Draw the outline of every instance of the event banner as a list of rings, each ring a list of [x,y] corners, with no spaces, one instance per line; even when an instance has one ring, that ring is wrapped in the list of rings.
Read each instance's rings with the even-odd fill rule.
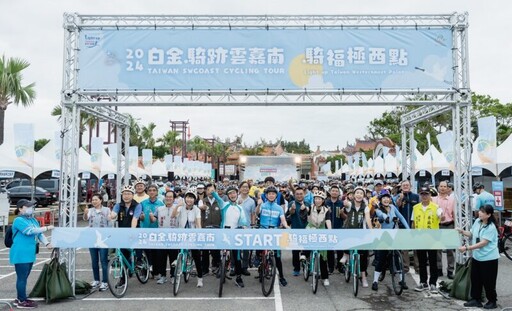
[[[32,123],[13,123],[14,131],[14,143],[15,153],[18,160],[19,161],[33,168],[34,166],[34,128]]]
[[[160,29],[80,30],[78,55],[79,67],[78,88],[86,90],[230,90],[262,90],[273,89],[285,90],[390,89],[451,89],[453,82],[452,31],[446,28],[390,29],[366,29]]]
[[[98,176],[100,176],[102,164],[103,144],[103,138],[101,137],[92,137],[91,142],[91,155],[90,153],[91,160],[92,170],[98,174]]]
[[[271,229],[193,229],[149,228],[85,228],[55,228],[52,232],[52,243],[55,247],[66,248],[132,248],[155,249],[245,249],[319,250],[378,249],[384,250],[399,249],[452,249],[460,246],[459,234],[453,229],[427,230],[393,230],[389,229],[375,230],[358,229],[320,230],[292,229],[287,230]]]

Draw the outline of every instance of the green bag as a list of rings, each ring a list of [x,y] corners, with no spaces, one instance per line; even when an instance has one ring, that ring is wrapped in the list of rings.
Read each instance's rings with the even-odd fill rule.
[[[67,275],[66,263],[59,264],[58,258],[52,259],[47,277],[46,288],[46,302],[48,303],[53,302],[59,299],[64,299],[69,297],[73,297],[73,289],[70,281]]]
[[[470,257],[465,263],[460,265],[458,263],[456,266],[453,282],[452,288],[451,289],[450,296],[455,297],[455,298],[468,301],[470,297],[471,285],[471,264],[472,260]]]
[[[89,294],[92,288],[92,287],[88,282],[81,280],[75,280],[75,294],[78,295],[84,295]]]
[[[46,297],[46,287],[47,277],[49,269],[49,263],[45,263],[39,276],[32,290],[29,295],[29,297]]]

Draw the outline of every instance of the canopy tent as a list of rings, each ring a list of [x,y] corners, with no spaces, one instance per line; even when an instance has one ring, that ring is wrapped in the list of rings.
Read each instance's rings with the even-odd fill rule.
[[[164,162],[157,159],[152,165],[152,170],[151,168],[152,174],[152,176],[156,176],[167,177],[167,170]]]

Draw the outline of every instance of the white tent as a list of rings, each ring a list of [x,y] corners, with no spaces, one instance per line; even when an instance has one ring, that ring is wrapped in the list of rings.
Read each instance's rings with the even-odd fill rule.
[[[512,167],[512,135],[510,135],[501,145],[497,147],[497,160],[498,174],[500,174],[506,169]]]
[[[165,164],[161,161],[157,159],[152,165],[152,176],[160,176],[165,177],[167,176],[167,172]]]

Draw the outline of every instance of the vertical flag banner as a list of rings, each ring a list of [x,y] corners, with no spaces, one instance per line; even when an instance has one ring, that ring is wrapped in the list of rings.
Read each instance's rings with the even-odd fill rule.
[[[91,159],[92,169],[93,171],[98,173],[98,177],[100,175],[102,163],[103,145],[103,138],[101,137],[93,137],[91,140],[91,155],[90,153]]]
[[[348,171],[353,170],[353,160],[352,156],[348,156],[347,158],[349,169],[350,170]]]
[[[336,173],[339,169],[339,162],[337,161],[335,161],[335,171]]]
[[[143,149],[142,152],[142,158],[144,167],[147,173],[148,173],[151,175],[152,175],[152,171],[153,155],[152,149]]]
[[[112,164],[117,165],[117,161],[118,153],[117,155],[118,151],[117,144],[113,143],[115,144],[109,144],[108,147],[108,151],[110,158],[112,162]]]
[[[15,123],[14,126],[14,146],[16,155],[18,160],[32,168],[34,167],[34,133],[33,124],[23,123]]]
[[[479,138],[477,146],[477,153],[479,157],[483,164],[495,164],[497,156],[496,131],[496,119],[493,115],[488,117],[478,119],[478,124]]]
[[[433,158],[431,146],[431,140],[430,133],[427,133],[426,137],[428,146],[428,151],[430,156],[431,172],[431,181],[432,185],[435,185],[435,180],[433,164]]]
[[[129,149],[129,167],[134,167],[138,166],[138,147],[136,146],[130,146]]]
[[[445,132],[437,135],[437,138],[442,152],[450,166],[450,169],[453,170],[454,168],[454,146],[453,139],[454,139],[452,131],[447,131]]]
[[[58,131],[57,130],[54,134],[54,139],[53,141],[54,145],[55,159],[60,161],[61,160],[62,146],[62,140],[61,133]]]
[[[164,158],[166,169],[168,172],[171,171],[172,171],[172,162],[173,156],[171,155],[165,155]]]

